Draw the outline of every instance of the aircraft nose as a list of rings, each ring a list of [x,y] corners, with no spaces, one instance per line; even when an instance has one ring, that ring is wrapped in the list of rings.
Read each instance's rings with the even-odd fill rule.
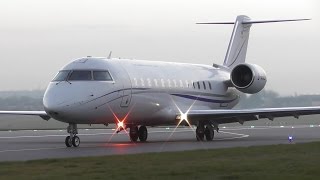
[[[64,107],[63,109],[64,104],[63,101],[46,97],[44,97],[44,103],[43,101],[45,111],[51,116],[53,117],[57,117],[63,113]]]
[[[47,113],[54,118],[62,115],[66,108],[67,108],[68,102],[68,97],[67,95],[63,93],[59,93],[59,91],[50,89],[49,89],[45,92],[44,96],[43,101],[44,108]]]
[[[51,116],[56,116],[60,114],[63,109],[60,104],[62,103],[51,101],[44,101],[43,105],[44,104],[45,111]]]

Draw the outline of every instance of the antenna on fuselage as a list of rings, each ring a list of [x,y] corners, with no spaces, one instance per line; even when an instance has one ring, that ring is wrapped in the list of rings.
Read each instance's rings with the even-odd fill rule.
[[[107,58],[107,59],[111,59],[112,53],[112,52],[111,50]]]

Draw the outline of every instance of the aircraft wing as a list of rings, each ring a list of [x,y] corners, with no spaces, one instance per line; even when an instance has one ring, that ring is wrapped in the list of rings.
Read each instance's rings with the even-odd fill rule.
[[[10,115],[30,115],[39,116],[43,119],[45,120],[49,120],[51,117],[44,111],[0,111],[0,116],[1,114]]]
[[[210,120],[215,123],[220,124],[238,122],[242,124],[246,121],[250,121],[265,118],[272,120],[277,117],[284,117],[291,116],[299,119],[299,116],[306,115],[320,114],[320,106],[316,106],[314,107],[296,107],[274,108],[268,108],[246,109],[242,109],[236,110],[232,109],[228,110],[192,110],[188,112],[187,117],[189,121],[193,122],[201,120]]]

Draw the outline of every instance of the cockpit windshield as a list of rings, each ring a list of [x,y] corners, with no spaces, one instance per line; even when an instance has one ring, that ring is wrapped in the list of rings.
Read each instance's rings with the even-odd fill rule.
[[[57,74],[53,80],[54,81],[65,81],[66,80],[68,76],[71,71],[66,70],[62,70],[64,71],[61,71]]]
[[[93,79],[99,81],[112,81],[112,78],[108,71],[93,71]]]
[[[53,80],[54,81],[113,81],[113,80],[109,72],[110,71],[104,70],[63,70],[59,72]]]
[[[91,71],[82,70],[78,71],[80,70],[75,70],[77,71],[73,71],[69,77],[68,80],[71,81],[79,81],[77,80],[87,81],[92,80],[92,78]]]

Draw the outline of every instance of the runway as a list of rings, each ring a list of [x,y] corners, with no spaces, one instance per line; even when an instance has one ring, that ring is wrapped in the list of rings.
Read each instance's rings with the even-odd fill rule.
[[[241,126],[239,127],[220,127],[219,133],[215,133],[215,139],[211,142],[199,142],[195,140],[195,135],[193,129],[189,128],[179,128],[175,130],[172,128],[148,128],[149,134],[147,143],[133,143],[129,141],[129,137],[124,131],[118,134],[114,134],[114,130],[110,129],[85,129],[79,130],[79,136],[82,140],[79,148],[65,148],[64,140],[67,135],[66,130],[43,130],[5,131],[0,131],[0,161],[20,161],[40,159],[53,158],[80,157],[108,155],[156,152],[179,151],[201,149],[207,150],[208,149],[236,147],[253,146],[276,144],[289,144],[288,136],[293,136],[294,140],[293,143],[316,141],[320,141],[320,125],[301,125],[299,126],[292,126],[252,127]]]

